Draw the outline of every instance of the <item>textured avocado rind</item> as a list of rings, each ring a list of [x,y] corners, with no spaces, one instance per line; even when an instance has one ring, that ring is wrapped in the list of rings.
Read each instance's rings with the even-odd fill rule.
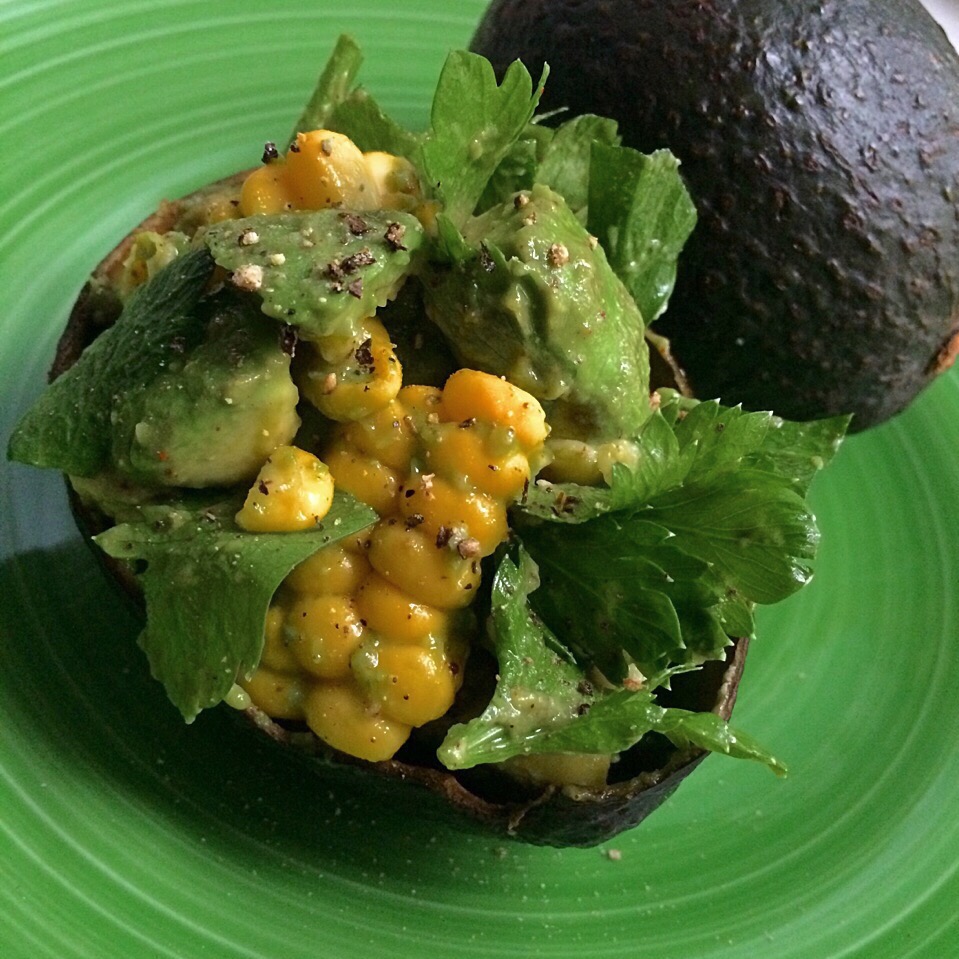
[[[331,750],[314,737],[293,731],[269,718],[254,706],[246,711],[250,720],[278,742],[294,747],[338,768],[352,768],[394,781],[423,787],[495,832],[531,844],[564,847],[592,847],[636,826],[662,805],[708,754],[695,747],[679,749],[656,737],[647,737],[620,757],[615,767],[617,780],[604,788],[550,786],[531,792],[495,773],[473,776],[447,771],[433,762],[409,762],[401,751],[397,758],[371,764]],[[700,711],[711,711],[728,720],[735,704],[749,643],[744,637],[729,649],[726,662],[711,661],[700,670],[674,678],[669,705]]]
[[[959,312],[959,57],[919,0],[723,0],[493,0],[471,44],[500,71],[518,57],[532,70],[549,61],[552,73],[540,108],[607,114],[619,120],[625,143],[646,152],[667,147],[678,155],[700,222],[683,251],[675,292],[657,330],[668,337],[695,394],[799,419],[853,412],[858,431],[900,412],[954,356]]]

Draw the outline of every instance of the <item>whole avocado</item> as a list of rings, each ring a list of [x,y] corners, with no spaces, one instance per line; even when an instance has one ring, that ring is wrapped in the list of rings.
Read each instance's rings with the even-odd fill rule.
[[[863,430],[896,414],[954,360],[959,344],[959,58],[941,29],[917,0],[504,0],[493,0],[474,37],[471,48],[489,58],[499,75],[517,57],[535,72],[544,61],[552,68],[541,109],[610,115],[619,121],[624,142],[644,152],[666,148],[677,154],[700,220],[683,253],[675,292],[656,330],[668,336],[695,394],[799,419],[854,412],[853,429]]]

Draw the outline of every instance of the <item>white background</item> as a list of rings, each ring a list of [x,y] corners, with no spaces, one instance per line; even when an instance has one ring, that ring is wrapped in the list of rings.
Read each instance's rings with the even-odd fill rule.
[[[925,6],[942,25],[949,36],[954,46],[959,47],[959,0],[922,0]]]

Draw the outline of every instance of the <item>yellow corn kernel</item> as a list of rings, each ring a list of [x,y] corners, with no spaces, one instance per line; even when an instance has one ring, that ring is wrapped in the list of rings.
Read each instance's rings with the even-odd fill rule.
[[[366,561],[370,545],[370,540],[373,527],[368,527],[358,533],[350,535],[340,542],[346,551],[354,555],[360,556]]]
[[[596,450],[598,467],[603,477],[607,483],[611,483],[613,471],[616,465],[621,464],[632,470],[636,469],[641,459],[642,455],[639,445],[633,441],[625,439],[619,439],[606,442],[599,445]]]
[[[305,703],[306,720],[312,731],[330,746],[352,756],[370,761],[379,761],[391,758],[409,736],[411,729],[409,725],[391,719],[382,714],[379,707],[367,702],[355,685],[348,683],[317,683],[310,692]]]
[[[596,447],[578,440],[564,439],[549,439],[545,445],[551,460],[539,474],[543,478],[551,482],[570,482],[585,485],[597,485],[602,482],[603,476],[599,465]]]
[[[331,473],[338,487],[350,493],[382,516],[394,511],[401,482],[398,474],[370,456],[353,451],[344,441],[338,441],[324,454]]]
[[[262,467],[247,496],[244,505],[236,515],[236,521],[243,529],[253,532],[286,532],[313,528],[325,517],[333,502],[334,482],[327,465],[310,453],[293,446],[282,446],[273,451]]]
[[[406,419],[406,411],[400,400],[394,400],[369,416],[346,425],[341,434],[347,442],[358,450],[380,461],[391,468],[404,473],[409,471],[410,461],[416,447],[416,437]]]
[[[264,666],[276,672],[291,673],[298,672],[299,663],[286,641],[286,632],[284,628],[284,612],[281,606],[271,606],[268,611],[266,621],[264,635],[264,645],[260,661],[260,667]]]
[[[517,756],[507,760],[506,767],[510,773],[520,779],[538,786],[554,784],[574,785],[597,789],[606,786],[611,760],[609,755],[571,753],[552,753],[536,755]]]
[[[386,406],[395,399],[402,386],[402,368],[383,324],[374,318],[366,321],[368,339],[360,344],[342,363],[330,364],[318,356],[305,370],[299,385],[302,393],[328,418],[340,422],[358,420]]]
[[[390,209],[412,210],[421,199],[421,190],[413,165],[405,158],[383,152],[374,151],[364,154],[368,175],[378,190],[381,208]]]
[[[349,362],[357,348],[366,338],[366,334],[362,330],[357,334],[352,333],[344,334],[337,333],[326,335],[309,343],[317,352],[322,361],[332,368]]]
[[[240,213],[244,216],[304,209],[347,208],[359,211],[381,209],[414,210],[423,198],[413,165],[405,158],[378,151],[363,154],[348,137],[330,130],[315,130],[299,134],[285,157],[266,164],[249,175],[243,184],[240,200]]]
[[[377,180],[371,173],[367,159],[349,138],[333,131],[318,130],[298,134],[295,143],[285,157],[266,164],[251,173],[241,187],[240,210],[243,216],[297,210],[343,207],[358,210],[377,210],[382,204]],[[383,183],[390,183],[386,163],[381,161]],[[403,181],[398,167],[394,184],[398,189]]]
[[[286,578],[284,584],[301,595],[349,595],[355,592],[371,569],[364,555],[350,550],[341,542],[320,550],[296,566]]]
[[[179,252],[177,240],[169,236],[145,229],[134,234],[131,245],[122,265],[122,272],[117,279],[118,288],[124,297],[152,277],[175,259]]]
[[[371,566],[387,580],[417,602],[443,609],[459,609],[470,604],[481,579],[480,562],[476,559],[464,559],[455,550],[415,528],[411,529],[398,520],[389,520],[379,523],[371,535],[371,543],[368,555]]]
[[[425,533],[435,538],[444,529],[451,530],[457,541],[474,539],[479,556],[489,556],[508,535],[507,511],[505,505],[488,494],[461,490],[446,480],[436,477],[424,481],[422,476],[410,477],[398,501],[401,514],[411,523],[419,525]]]
[[[530,394],[502,378],[473,369],[460,369],[449,377],[443,389],[441,418],[448,421],[461,422],[474,418],[512,429],[520,443],[529,451],[544,442],[549,431],[544,410],[538,401]]]
[[[441,610],[415,601],[406,593],[373,571],[364,581],[354,596],[357,613],[370,629],[395,642],[418,642],[431,635],[436,635],[445,630],[449,618]]]
[[[344,596],[303,597],[290,608],[287,618],[287,627],[293,637],[291,647],[303,668],[315,676],[326,679],[340,679],[349,675],[350,659],[362,640],[363,628],[349,598]]]
[[[375,643],[364,643],[354,658],[353,671],[358,681],[371,700],[380,705],[386,716],[412,726],[420,726],[445,714],[453,704],[457,686],[457,679],[449,661],[441,650],[379,641]]]
[[[418,437],[427,423],[434,424],[439,422],[439,411],[441,400],[441,391],[435,387],[419,385],[412,385],[401,388],[397,398],[405,412],[404,420],[413,435]]]
[[[206,199],[200,212],[203,222],[209,224],[215,224],[230,219],[239,217],[238,201],[235,195],[216,193]]]
[[[426,416],[431,413],[438,413],[442,399],[442,393],[439,388],[431,386],[414,384],[403,387],[398,396],[400,402],[408,413],[417,416]]]
[[[292,210],[294,206],[289,187],[287,170],[285,161],[275,161],[256,169],[248,176],[241,187],[239,211],[243,217],[261,214],[273,214]]]
[[[441,426],[427,450],[426,461],[429,469],[440,476],[503,500],[513,500],[519,497],[530,478],[529,460],[520,452],[492,455],[488,447],[487,438],[479,425],[464,428],[457,424],[448,423]]]
[[[437,216],[442,210],[442,206],[438,201],[430,200],[420,204],[412,211],[426,231],[431,235],[435,235],[437,231]]]
[[[255,671],[250,679],[241,681],[240,685],[245,689],[253,703],[273,719],[303,719],[305,714],[304,710],[307,693],[307,685],[304,677],[288,675],[263,666]]]
[[[379,191],[369,174],[365,156],[347,136],[327,130],[317,130],[297,135],[295,147],[288,152],[285,167],[294,209],[321,209],[333,207],[343,207],[354,210],[372,210],[380,207]]]

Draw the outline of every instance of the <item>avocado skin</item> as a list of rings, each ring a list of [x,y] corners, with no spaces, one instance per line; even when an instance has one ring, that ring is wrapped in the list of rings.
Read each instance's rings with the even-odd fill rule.
[[[435,754],[410,756],[403,749],[392,760],[370,763],[331,750],[315,738],[297,736],[283,724],[272,720],[253,706],[246,713],[256,726],[281,744],[291,746],[324,763],[332,776],[351,776],[358,782],[367,772],[404,788],[412,784],[425,789],[498,834],[534,845],[561,847],[593,847],[635,827],[658,809],[709,754],[695,746],[675,747],[662,737],[648,736],[620,756],[615,766],[615,781],[602,788],[548,786],[520,796],[516,780],[498,778],[494,768],[483,767],[451,773],[437,765]],[[735,705],[750,641],[742,637],[729,649],[726,662],[710,661],[702,669],[674,677],[672,689],[659,698],[663,705],[714,712],[728,721]]]
[[[599,113],[619,120],[625,143],[645,152],[667,147],[677,154],[700,220],[680,259],[677,286],[656,331],[666,335],[695,395],[802,419],[852,412],[856,431],[881,422],[903,409],[946,363],[947,345],[959,329],[959,59],[942,31],[917,0],[801,0],[498,0],[490,6],[472,41],[472,49],[489,58],[498,74],[520,57],[534,74],[546,60],[552,68],[541,108]]]
[[[516,783],[490,780],[470,769],[453,773],[437,765],[434,742],[427,754],[409,754],[408,745],[394,759],[371,763],[332,750],[297,726],[274,721],[252,705],[242,717],[291,752],[322,764],[323,772],[364,788],[371,776],[388,788],[425,790],[443,804],[481,824],[493,833],[533,844],[548,846],[595,846],[636,825],[661,806],[708,754],[696,747],[676,747],[660,737],[647,736],[622,756],[616,765],[617,781],[604,789],[573,789],[551,786],[530,795],[515,796]],[[94,272],[95,279],[83,288],[70,314],[49,373],[50,383],[71,368],[89,344],[121,315],[121,302],[104,292],[104,282],[121,267],[136,233],[146,229],[169,230],[180,203],[147,218],[112,250]],[[749,646],[748,638],[736,639],[725,660],[706,663],[702,669],[674,677],[671,687],[658,697],[662,706],[713,712],[729,721],[733,712]],[[81,499],[67,482],[70,509],[96,560],[138,617],[145,616],[145,598],[133,564],[107,555],[93,543],[93,538],[115,524],[94,505]],[[672,358],[664,346],[654,340],[652,353],[663,385],[685,388],[676,378]],[[418,300],[399,308],[422,318]],[[242,174],[206,188],[211,190],[239,183]],[[425,370],[442,370],[445,364],[441,357],[437,366],[430,360]],[[398,308],[396,301],[387,310]]]

